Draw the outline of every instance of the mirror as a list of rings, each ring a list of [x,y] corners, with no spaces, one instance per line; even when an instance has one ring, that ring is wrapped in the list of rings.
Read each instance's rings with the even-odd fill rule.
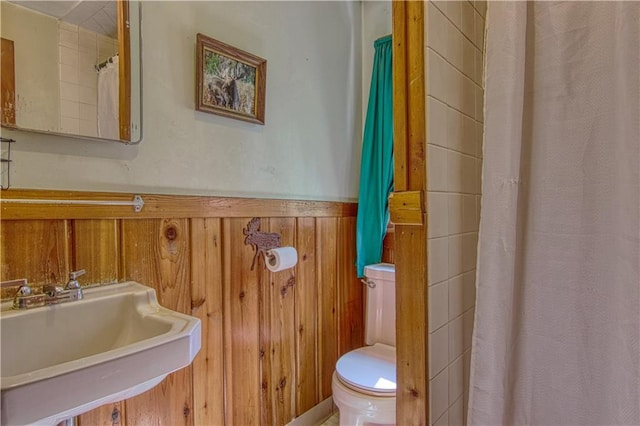
[[[118,140],[127,143],[138,143],[141,137],[140,32],[140,5],[137,0],[100,0],[64,1],[2,0],[0,6],[2,48],[1,65],[1,126],[7,128],[94,139]]]

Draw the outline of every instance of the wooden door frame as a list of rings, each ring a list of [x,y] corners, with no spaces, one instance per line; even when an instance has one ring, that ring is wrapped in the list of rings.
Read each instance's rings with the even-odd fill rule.
[[[426,191],[427,185],[426,162],[426,130],[424,28],[424,2],[394,0],[392,7],[393,26],[394,130],[394,182],[395,190],[390,199],[391,220],[395,223],[395,240],[394,257],[396,268],[396,300],[397,396],[396,419],[398,425],[429,425],[428,308],[427,257],[427,226]]]

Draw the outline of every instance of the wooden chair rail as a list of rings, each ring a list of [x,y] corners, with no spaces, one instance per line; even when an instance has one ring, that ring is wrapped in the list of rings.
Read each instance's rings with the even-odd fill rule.
[[[2,220],[39,219],[121,219],[181,218],[236,217],[348,217],[355,216],[357,211],[357,203],[341,202],[224,197],[145,194],[73,191],[59,191],[11,189],[0,191],[0,216]],[[130,202],[134,195],[141,195],[144,201],[144,206],[140,212],[135,212],[132,206],[79,205],[2,203],[2,199],[82,200],[125,201]]]

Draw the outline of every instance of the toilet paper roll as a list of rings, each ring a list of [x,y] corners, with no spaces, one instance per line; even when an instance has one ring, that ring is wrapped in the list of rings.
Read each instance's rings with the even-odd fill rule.
[[[295,266],[298,260],[297,251],[294,247],[281,247],[266,251],[265,256],[265,262],[268,269],[273,272],[281,271],[288,268]]]

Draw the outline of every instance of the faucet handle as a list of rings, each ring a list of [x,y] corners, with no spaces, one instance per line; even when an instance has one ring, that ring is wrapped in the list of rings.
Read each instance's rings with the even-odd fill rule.
[[[43,293],[50,297],[54,297],[64,292],[64,290],[62,287],[49,284],[43,286]]]
[[[13,302],[14,309],[25,309],[33,307],[44,306],[44,296],[41,294],[32,294],[32,291],[27,282],[26,278],[21,279],[18,279],[0,282],[0,287],[14,287],[19,286],[15,295]]]
[[[76,271],[74,271],[69,274],[70,280],[77,280],[78,277],[85,274],[87,272],[83,269]]]
[[[71,272],[69,275],[69,280],[64,288],[69,289],[76,289],[80,288],[80,284],[77,280],[78,277],[85,274],[87,272],[83,269],[80,270]]]
[[[5,281],[0,282],[0,286],[1,288],[18,286],[26,286],[27,284],[27,279],[25,278],[20,278],[22,279],[17,279]]]
[[[31,295],[31,290],[27,282],[27,278],[20,278],[22,279],[17,279],[5,281],[0,282],[0,288],[13,287],[18,287],[16,294],[16,296],[27,296]]]

